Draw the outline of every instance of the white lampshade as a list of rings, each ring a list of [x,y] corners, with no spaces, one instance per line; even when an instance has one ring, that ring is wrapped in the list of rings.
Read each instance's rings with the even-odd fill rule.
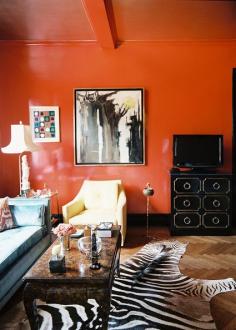
[[[29,125],[24,125],[21,123],[17,125],[11,125],[11,140],[9,145],[5,147],[1,148],[1,149],[3,153],[16,154],[26,152],[28,151],[31,152],[38,150],[40,148],[35,144],[33,142],[31,136],[31,130]]]

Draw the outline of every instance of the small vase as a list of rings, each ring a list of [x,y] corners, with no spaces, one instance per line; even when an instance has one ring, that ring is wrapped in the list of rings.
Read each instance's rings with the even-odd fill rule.
[[[69,251],[70,249],[70,236],[68,235],[64,236],[62,236],[59,238],[60,242],[61,249],[60,254],[62,256],[63,256],[65,255],[65,251]]]
[[[64,235],[64,247],[66,251],[69,251],[70,249],[70,235],[66,235],[65,237]]]
[[[59,239],[60,243],[60,256],[62,256],[62,258],[65,254],[65,249],[64,238],[62,235]]]

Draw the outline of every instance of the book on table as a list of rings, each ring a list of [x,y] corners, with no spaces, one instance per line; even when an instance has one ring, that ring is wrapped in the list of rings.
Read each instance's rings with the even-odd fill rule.
[[[112,237],[112,229],[113,223],[111,222],[100,222],[100,223],[97,227],[97,233],[98,237],[102,237],[100,238],[107,237]]]

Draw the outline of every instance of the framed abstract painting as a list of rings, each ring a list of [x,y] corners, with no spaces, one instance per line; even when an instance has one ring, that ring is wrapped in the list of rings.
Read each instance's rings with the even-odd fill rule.
[[[145,163],[144,156],[144,91],[140,88],[135,88],[131,89],[74,89],[74,99],[75,107],[74,120],[75,130],[74,134],[75,142],[75,165],[104,165],[108,164],[119,165],[141,165]]]
[[[59,106],[30,106],[30,122],[32,133],[32,138],[34,142],[59,142],[60,140],[59,114]]]

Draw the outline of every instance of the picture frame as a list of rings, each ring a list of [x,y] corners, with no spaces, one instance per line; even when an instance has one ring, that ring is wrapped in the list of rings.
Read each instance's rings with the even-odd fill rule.
[[[35,142],[60,142],[60,136],[59,113],[59,106],[30,106],[30,123],[32,135],[32,140]]]
[[[141,88],[124,88],[120,89],[114,88],[102,89],[98,88],[92,89],[74,89],[74,131],[75,165],[144,165],[145,163],[144,105],[144,90]]]

